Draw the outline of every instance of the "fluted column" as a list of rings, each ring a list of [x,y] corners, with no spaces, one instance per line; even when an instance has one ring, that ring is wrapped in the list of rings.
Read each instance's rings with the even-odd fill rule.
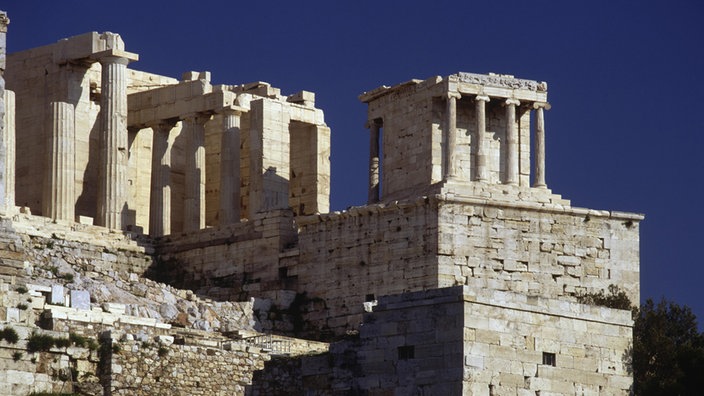
[[[57,220],[75,221],[75,138],[74,106],[70,103],[59,101],[52,101],[50,105],[50,136],[46,143],[47,153],[46,174],[43,187],[44,195],[42,212],[44,216]]]
[[[516,106],[520,105],[520,101],[513,99],[507,99],[505,103],[506,107],[506,116],[507,128],[506,132],[507,138],[506,184],[513,185],[517,185],[519,178],[519,151],[518,132],[516,122]]]
[[[479,181],[488,181],[488,155],[486,147],[486,116],[485,111],[486,103],[490,100],[488,96],[479,95],[475,97],[476,107],[477,144],[476,165],[476,179]]]
[[[5,151],[4,172],[4,207],[1,209],[8,213],[15,210],[15,164],[16,160],[15,143],[15,95],[14,91],[4,90],[4,101],[6,111],[4,117],[4,128],[2,132],[2,142]]]
[[[220,225],[224,225],[239,222],[240,218],[240,123],[241,111],[227,109],[223,115],[223,131],[221,139],[220,176],[220,197],[219,220]]]
[[[536,119],[535,117],[536,124],[534,136],[535,157],[534,164],[535,168],[534,171],[535,173],[533,187],[544,188],[546,187],[545,174],[545,135],[544,112],[544,108],[549,110],[550,106],[548,103],[536,102],[533,106],[536,110]]]
[[[204,125],[209,119],[210,115],[194,114],[186,117],[183,122],[186,146],[185,151],[184,208],[184,213],[183,232],[189,232],[205,228],[205,130]]]
[[[369,180],[368,203],[372,204],[378,202],[380,198],[380,190],[379,186],[380,176],[379,172],[380,166],[379,149],[380,141],[379,143],[381,122],[380,120],[369,120],[366,126],[370,131],[370,149],[369,172]]]
[[[99,59],[102,68],[101,83],[100,136],[100,160],[98,172],[97,216],[97,224],[112,229],[121,229],[127,209],[127,163],[128,159],[127,130],[127,85],[126,70],[129,59],[118,56],[106,56]]]
[[[171,164],[171,157],[168,142],[170,132],[175,125],[175,121],[164,121],[150,127],[153,131],[151,184],[150,189],[149,234],[156,237],[171,234],[171,186],[170,182]]]
[[[0,11],[0,137],[0,176],[0,211],[5,212],[14,208],[14,174],[12,179],[13,185],[9,188],[10,171],[7,166],[9,161],[8,154],[9,147],[6,142],[9,131],[8,124],[8,118],[14,110],[14,105],[10,106],[7,100],[7,95],[5,89],[4,72],[6,65],[6,38],[7,28],[10,22],[5,11]],[[11,201],[10,205],[6,204]]]
[[[457,139],[457,130],[456,126],[457,122],[457,100],[462,96],[456,92],[447,92],[446,109],[447,142],[447,158],[445,174],[445,179],[448,180],[457,176],[457,155],[456,151]]]

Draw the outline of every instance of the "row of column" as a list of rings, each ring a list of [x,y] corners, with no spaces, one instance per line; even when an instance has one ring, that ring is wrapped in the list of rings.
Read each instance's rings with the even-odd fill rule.
[[[516,122],[516,114],[520,101],[510,98],[505,100],[507,130],[506,134],[507,146],[507,173],[505,183],[511,185],[519,185],[519,137]],[[483,95],[476,95],[475,102],[477,137],[476,144],[476,181],[488,182],[488,150],[486,146],[486,103],[490,101],[490,97]],[[448,92],[446,100],[447,152],[447,164],[444,177],[449,180],[457,177],[457,129],[456,125],[457,115],[457,100],[462,96],[455,92]],[[544,109],[549,109],[549,104],[541,102],[534,102],[533,107],[536,111],[536,124],[534,136],[535,159],[534,164],[534,178],[533,187],[546,188],[545,177],[545,142]]]
[[[190,232],[205,228],[205,124],[210,118],[209,114],[196,113],[183,117],[182,122],[186,145],[184,189],[183,232]],[[171,233],[171,183],[170,179],[171,167],[168,139],[170,132],[178,120],[163,120],[152,126],[153,138],[149,229],[151,236],[163,236]],[[230,224],[240,221],[240,127],[241,111],[226,109],[223,112],[223,132],[221,136],[220,202],[219,217],[220,224]]]
[[[122,229],[126,222],[127,200],[128,136],[127,131],[127,87],[126,72],[129,59],[117,56],[107,56],[98,60],[102,65],[100,127],[100,161],[98,165],[98,179],[96,224],[113,229]],[[49,218],[75,221],[75,105],[69,101],[57,100],[50,103],[50,134],[47,142],[48,154],[45,180],[43,214]],[[182,118],[187,151],[186,162],[183,231],[187,232],[205,228],[205,122],[210,119],[210,115],[192,114]],[[150,234],[159,236],[170,234],[171,202],[170,171],[171,167],[168,140],[169,133],[179,119],[162,121],[152,126],[153,132],[152,171],[150,207]],[[240,115],[238,111],[226,109],[223,118],[220,223],[227,224],[239,221],[239,169]]]
[[[118,56],[105,56],[98,60],[102,66],[101,85],[101,110],[99,116],[100,137],[99,141],[100,151],[98,169],[98,179],[96,224],[113,229],[121,229],[124,223],[127,209],[127,162],[128,158],[127,125],[127,66],[129,58]],[[72,84],[80,84],[72,74],[82,72],[68,70],[66,66],[61,66],[60,78],[66,86],[59,91],[63,96],[50,101],[49,118],[49,135],[47,141],[47,168],[44,183],[43,214],[54,219],[74,221],[76,196],[75,187],[75,104],[71,95],[76,89]],[[88,66],[84,66],[81,69],[84,74]]]

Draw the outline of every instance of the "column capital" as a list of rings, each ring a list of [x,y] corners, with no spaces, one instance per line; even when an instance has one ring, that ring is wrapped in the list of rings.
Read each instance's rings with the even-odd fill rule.
[[[480,101],[489,102],[490,100],[489,96],[485,95],[478,95],[474,97],[475,101]]]
[[[379,128],[383,125],[383,121],[379,118],[375,118],[377,119],[369,120],[367,121],[364,126],[366,129]]]
[[[199,124],[205,124],[211,118],[211,114],[199,112],[192,112],[194,113],[190,113],[184,114],[180,116],[181,120],[192,122]]]
[[[111,49],[103,51],[97,52],[90,55],[90,59],[97,61],[102,64],[109,63],[116,63],[126,65],[131,62],[139,60],[139,55],[135,53],[128,52],[123,50],[115,49]]]
[[[10,23],[10,19],[8,17],[6,12],[0,12],[0,33],[6,33],[7,31],[7,27]]]
[[[231,106],[225,107],[221,109],[216,110],[215,112],[219,114],[230,115],[241,116],[246,110],[245,108],[238,106],[233,105]]]
[[[504,104],[507,105],[511,105],[520,106],[521,102],[518,100],[511,98],[507,98]]]
[[[151,122],[147,124],[147,126],[155,131],[160,131],[165,129],[169,130],[175,127],[175,126],[179,121],[180,120],[176,118],[173,118],[169,119],[164,119]]]
[[[547,102],[534,102],[533,104],[533,108],[536,109],[542,108],[546,110],[550,110],[551,109],[551,105]]]
[[[459,99],[461,98],[461,94],[458,92],[453,92],[449,91],[447,92],[446,93],[446,98],[449,99],[453,98],[455,99]]]

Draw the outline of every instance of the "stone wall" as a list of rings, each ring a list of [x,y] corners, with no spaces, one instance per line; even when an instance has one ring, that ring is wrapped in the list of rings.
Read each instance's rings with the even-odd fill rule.
[[[546,393],[551,394],[599,394],[608,390],[609,394],[627,394],[632,380],[628,370],[630,339],[633,324],[628,311],[598,307],[484,289],[475,291],[467,287],[456,287],[384,297],[372,313],[366,314],[360,337],[360,345],[356,350],[362,374],[356,380],[359,387],[372,393],[403,389],[408,393],[493,395]]]
[[[283,321],[276,314],[258,317],[264,329],[277,329],[285,333],[317,337],[343,334],[359,326],[364,302],[373,300],[380,295],[430,287],[437,284],[435,251],[437,245],[435,208],[427,199],[395,205],[354,208],[347,212],[316,216],[294,218],[288,210],[257,215],[255,219],[228,227],[205,230],[190,235],[165,237],[159,249],[159,264],[153,276],[172,276],[162,280],[213,295],[223,287],[240,300],[251,297],[272,300],[274,309],[283,310],[288,317]],[[291,327],[291,322],[303,319],[304,323]],[[273,305],[265,305],[267,311]]]
[[[262,369],[269,356],[255,347],[232,345],[227,349],[212,347],[185,345],[168,345],[150,344],[138,341],[124,341],[119,343],[120,347],[119,352],[111,354],[111,372],[104,376],[110,378],[106,384],[112,395],[153,395],[157,394],[180,395],[244,395],[245,388],[251,384],[252,372]]]
[[[382,394],[400,391],[403,394],[412,394],[453,395],[462,394],[464,348],[463,341],[463,301],[460,288],[453,289],[440,289],[382,297],[373,312],[365,314],[364,323],[360,330],[360,346],[356,350],[361,372],[355,378],[359,389],[370,394]]]
[[[632,302],[637,303],[639,299],[639,221],[641,216],[627,213],[590,210],[578,208],[544,208],[513,204],[499,204],[459,198],[453,201],[439,201],[439,230],[438,261],[440,274],[438,286],[468,285],[474,289],[488,289],[521,293],[531,296],[572,299],[575,295],[606,290],[612,283],[627,293]]]
[[[283,211],[260,215],[255,220],[224,228],[213,229],[189,236],[166,238],[159,260],[181,281],[180,286],[195,289],[222,298],[258,298],[259,321],[263,328],[285,333],[322,337],[339,336],[358,328],[365,301],[372,301],[382,295],[459,285],[576,301],[580,294],[602,291],[615,284],[634,301],[638,301],[639,215],[524,203],[490,203],[485,200],[433,197],[385,205],[373,205],[325,215],[291,217],[290,212]]]
[[[633,322],[630,310],[620,310],[543,298],[533,298],[517,293],[506,293],[488,290],[474,291],[464,288],[464,389],[471,394],[508,394],[539,391],[546,394],[628,394],[632,383],[632,372],[629,364]]]

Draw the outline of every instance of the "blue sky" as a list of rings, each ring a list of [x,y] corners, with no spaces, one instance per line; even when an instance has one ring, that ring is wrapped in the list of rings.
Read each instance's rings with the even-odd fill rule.
[[[141,54],[134,68],[176,77],[189,70],[211,70],[213,82],[235,84],[261,80],[281,88],[285,95],[304,89],[314,91],[332,132],[332,206],[334,210],[365,203],[369,135],[364,127],[366,109],[356,96],[378,86],[461,71],[512,74],[516,77],[547,81],[552,109],[546,114],[548,187],[572,201],[574,206],[645,213],[646,218],[641,227],[641,266],[642,296],[658,299],[662,296],[690,306],[704,323],[704,264],[699,244],[704,244],[704,168],[701,151],[704,146],[704,3],[693,1],[591,1],[587,2],[511,1],[338,1],[262,2],[218,1],[77,1],[14,0],[1,6],[9,15],[8,50],[12,52],[54,42],[60,38],[91,31],[112,31],[121,34],[129,51]]]

